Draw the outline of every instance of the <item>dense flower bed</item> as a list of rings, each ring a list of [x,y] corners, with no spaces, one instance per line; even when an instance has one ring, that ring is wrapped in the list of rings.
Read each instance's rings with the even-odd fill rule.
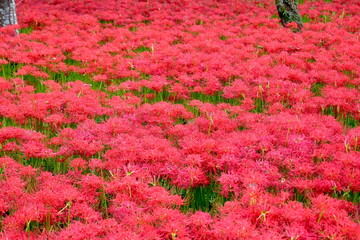
[[[0,236],[5,239],[306,239],[357,239],[360,234],[359,218],[360,188],[360,48],[359,42],[360,2],[343,0],[323,1],[301,1],[299,8],[305,22],[303,32],[294,33],[280,25],[273,2],[266,0],[249,1],[245,0],[118,1],[22,0],[18,6],[20,36],[13,37],[13,27],[0,28]]]

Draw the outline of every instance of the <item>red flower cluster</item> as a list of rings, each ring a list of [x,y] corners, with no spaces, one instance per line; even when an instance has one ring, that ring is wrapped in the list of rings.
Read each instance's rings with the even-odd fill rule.
[[[267,0],[251,1],[240,0],[122,1],[78,1],[62,0],[38,1],[26,0],[18,5],[20,36],[6,34],[15,27],[0,28],[0,236],[5,239],[318,239],[358,239],[360,198],[360,50],[358,41],[360,4],[355,1],[304,1],[299,7],[305,22],[303,32],[295,34],[290,29],[284,29],[273,16],[277,9]]]

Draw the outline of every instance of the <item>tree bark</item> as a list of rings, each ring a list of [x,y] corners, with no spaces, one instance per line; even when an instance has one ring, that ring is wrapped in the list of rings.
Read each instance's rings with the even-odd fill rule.
[[[10,25],[12,25],[17,24],[16,7],[15,0],[0,0],[0,26],[3,27]]]
[[[299,31],[302,29],[303,25],[301,17],[298,11],[298,5],[297,0],[275,0],[276,5],[281,22],[284,27],[287,27],[287,24],[291,22],[296,22]]]

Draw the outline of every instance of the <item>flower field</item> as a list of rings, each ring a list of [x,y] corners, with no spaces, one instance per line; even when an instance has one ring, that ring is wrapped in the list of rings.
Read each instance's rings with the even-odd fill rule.
[[[83,1],[65,0],[22,0],[17,7],[19,25],[0,29],[0,239],[204,239],[292,239],[360,239],[360,24],[360,1],[336,0],[302,0],[298,6],[304,22],[303,32],[293,33],[296,23],[287,28],[281,27],[274,2],[267,0],[96,0]],[[20,35],[14,36],[14,28],[19,28]]]

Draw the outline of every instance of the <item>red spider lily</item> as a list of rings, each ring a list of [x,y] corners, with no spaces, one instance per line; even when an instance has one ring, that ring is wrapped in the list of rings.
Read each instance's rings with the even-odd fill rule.
[[[191,1],[80,1],[57,0],[44,2],[27,0],[18,4],[19,26],[0,29],[0,80],[0,237],[11,239],[240,239],[354,239],[358,236],[359,148],[359,84],[358,3],[342,0],[329,2],[305,1],[299,6],[306,21],[303,32],[296,34],[282,27],[271,17],[276,9],[269,1]],[[21,29],[17,38],[8,33],[16,28]]]

